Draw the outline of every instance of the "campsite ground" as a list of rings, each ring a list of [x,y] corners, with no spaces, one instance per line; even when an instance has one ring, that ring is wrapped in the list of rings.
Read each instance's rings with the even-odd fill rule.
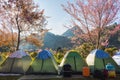
[[[99,80],[101,79],[96,79],[91,76],[89,77],[84,77],[81,75],[72,75],[72,77],[66,78],[61,77],[63,76],[50,75],[45,76],[47,75],[27,75],[23,76],[17,80]],[[109,78],[105,80],[120,80],[120,75],[116,75],[118,76],[115,78]]]
[[[101,79],[96,79],[91,76],[89,77],[84,77],[81,75],[73,75],[72,77],[66,78],[61,77],[63,76],[51,75],[22,75],[24,76],[18,75],[20,76],[0,76],[0,80],[99,80]],[[110,78],[104,80],[120,80],[120,75],[116,75],[118,76],[115,78]]]

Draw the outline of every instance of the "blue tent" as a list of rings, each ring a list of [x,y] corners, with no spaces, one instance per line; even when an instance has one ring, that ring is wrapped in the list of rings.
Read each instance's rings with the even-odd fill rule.
[[[41,60],[47,59],[51,57],[52,57],[52,55],[50,51],[46,50],[42,50],[42,51],[38,53],[37,58],[39,59],[43,59]]]

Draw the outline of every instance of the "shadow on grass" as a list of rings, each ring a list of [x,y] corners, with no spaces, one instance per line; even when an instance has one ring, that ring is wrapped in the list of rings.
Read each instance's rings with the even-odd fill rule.
[[[29,78],[26,78],[22,79],[24,78],[21,79],[22,76],[0,76],[0,80],[96,80],[100,80],[102,79],[98,79],[91,77],[78,77],[80,76],[74,77],[65,78],[63,77],[60,78],[56,77],[50,78],[48,76],[48,79],[46,75],[45,78],[40,78],[40,74],[39,76],[38,74],[37,77],[39,77],[39,78],[33,78],[32,76],[32,79],[30,79],[30,77],[31,75],[26,76]],[[120,80],[120,75],[119,75],[115,78],[110,78],[104,80]]]
[[[17,80],[22,76],[0,76],[0,80]]]

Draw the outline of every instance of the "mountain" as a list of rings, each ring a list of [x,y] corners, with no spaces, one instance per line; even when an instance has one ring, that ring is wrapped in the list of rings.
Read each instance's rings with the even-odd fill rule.
[[[79,30],[81,34],[82,30],[77,26],[75,26],[71,28],[64,32],[62,35],[63,36],[70,38],[74,36],[75,36],[74,33],[74,32]]]
[[[63,48],[71,48],[72,46],[71,40],[68,38],[64,36],[56,35],[50,32],[47,32],[44,37],[43,43],[45,44],[43,45],[42,49],[48,48],[56,50],[56,49],[60,47]],[[23,41],[21,41],[20,49],[25,50],[33,50],[40,49],[38,47],[25,41],[24,39]],[[38,38],[39,40],[39,35]]]
[[[74,36],[73,31],[70,29],[67,30],[67,31],[62,34],[62,36],[64,36],[70,38]]]
[[[70,39],[64,36],[56,35],[52,34],[54,33],[47,32],[44,37],[44,46],[41,48],[48,48],[57,49],[59,47],[64,48],[68,48],[72,47],[72,44]]]

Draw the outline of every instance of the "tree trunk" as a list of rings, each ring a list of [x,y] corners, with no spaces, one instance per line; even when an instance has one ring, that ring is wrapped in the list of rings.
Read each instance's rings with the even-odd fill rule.
[[[101,35],[100,30],[99,28],[98,33],[96,44],[96,49],[99,49],[100,43],[100,37]]]
[[[20,49],[19,48],[20,40],[20,27],[18,23],[18,16],[17,14],[16,21],[18,30],[17,43],[16,50]]]
[[[18,33],[17,44],[16,50],[20,49],[19,48],[20,40],[20,31],[18,31]]]

